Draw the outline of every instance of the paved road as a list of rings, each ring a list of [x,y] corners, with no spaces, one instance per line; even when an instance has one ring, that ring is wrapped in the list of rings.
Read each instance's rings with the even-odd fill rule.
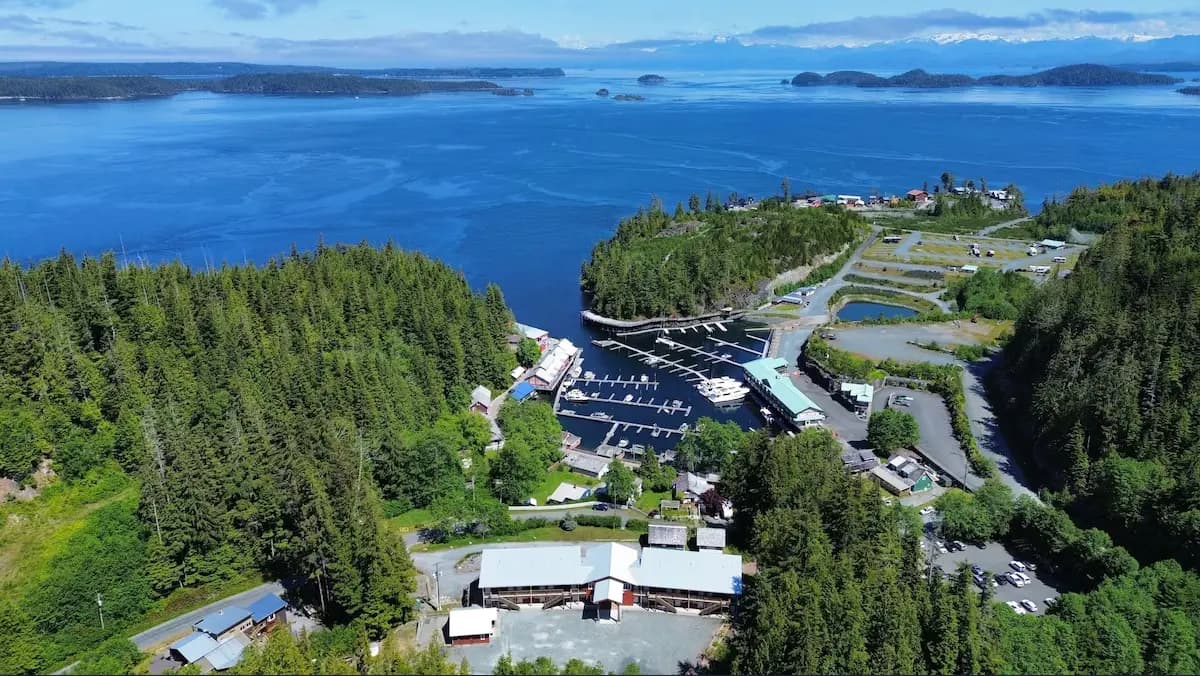
[[[954,342],[948,327],[935,325],[899,324],[895,325],[865,326],[837,330],[837,347],[876,359],[892,358],[901,361],[928,362],[943,364],[957,364],[963,367],[962,375],[967,415],[982,453],[996,463],[999,477],[1018,495],[1028,495],[1036,498],[1036,488],[1017,463],[1012,452],[1000,431],[994,414],[986,396],[983,380],[989,370],[994,367],[998,356],[969,364],[959,361],[949,354],[927,350],[908,344],[908,340]]]
[[[544,518],[548,520],[560,520],[568,516],[573,516],[577,517],[585,515],[600,516],[617,516],[621,517],[622,528],[629,519],[646,519],[647,515],[631,509],[611,509],[604,511],[597,511],[588,506],[583,507],[566,507],[556,510],[532,511],[508,511],[511,518],[521,520],[533,518]]]
[[[247,605],[266,593],[284,594],[285,588],[278,582],[269,582],[210,604],[196,610],[186,613],[131,637],[135,645],[143,652],[148,652],[184,633],[188,632],[193,624],[208,614],[228,605]]]
[[[894,387],[885,387],[876,392],[874,407],[876,411],[885,410],[890,396],[902,393],[914,398],[909,405],[897,408],[914,416],[918,423],[920,433],[919,446],[928,457],[956,480],[972,489],[982,485],[982,479],[970,472],[966,456],[961,445],[954,436],[949,413],[941,396],[925,391]]]
[[[1008,221],[984,228],[978,231],[977,235],[983,237],[989,236],[998,230],[1032,220],[1032,217],[1024,217]]]

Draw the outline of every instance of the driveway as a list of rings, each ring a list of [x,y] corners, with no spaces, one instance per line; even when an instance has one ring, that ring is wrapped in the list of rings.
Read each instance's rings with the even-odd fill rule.
[[[193,624],[208,614],[226,606],[235,605],[245,606],[265,594],[272,593],[283,596],[286,589],[278,582],[270,582],[231,596],[180,616],[135,635],[130,640],[143,652],[149,652],[179,636],[189,632]]]
[[[560,666],[574,657],[592,664],[599,663],[607,673],[619,673],[630,662],[636,662],[643,674],[679,674],[680,662],[693,662],[708,647],[724,618],[658,612],[635,607],[624,607],[619,622],[605,625],[583,617],[582,611],[578,609],[500,611],[495,637],[491,644],[450,648],[450,660],[455,663],[466,657],[474,674],[490,674],[501,655],[510,654],[515,661],[547,656]]]

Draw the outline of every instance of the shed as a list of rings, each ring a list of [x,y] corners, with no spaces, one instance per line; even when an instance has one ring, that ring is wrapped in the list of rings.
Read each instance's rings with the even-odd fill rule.
[[[494,608],[473,608],[454,609],[450,610],[447,634],[451,643],[455,645],[485,644],[490,642],[495,633],[495,629],[498,618],[498,610]]]
[[[487,387],[480,385],[473,389],[471,396],[471,403],[470,408],[474,411],[486,414],[490,405],[492,398],[491,392]]]
[[[969,264],[961,266],[960,271],[966,274],[974,274],[978,272],[979,268],[977,265]]]
[[[681,548],[687,547],[688,528],[682,525],[668,524],[653,524],[649,524],[647,541],[650,546],[657,546]]]
[[[697,547],[702,550],[708,549],[713,550],[723,550],[726,543],[726,530],[719,528],[714,528],[702,527],[697,529],[696,536]]]
[[[250,640],[242,632],[235,632],[232,636],[203,657],[199,664],[202,672],[206,666],[213,671],[223,671],[234,667],[241,661],[245,648],[249,646]]]
[[[172,643],[168,648],[173,657],[185,664],[189,664],[199,660],[218,646],[217,641],[206,633],[196,631]]]
[[[533,396],[536,392],[534,386],[527,381],[524,381],[515,385],[510,395],[512,399],[522,402]]]

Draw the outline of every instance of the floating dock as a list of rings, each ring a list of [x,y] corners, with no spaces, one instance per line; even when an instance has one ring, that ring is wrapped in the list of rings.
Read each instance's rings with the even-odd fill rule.
[[[657,380],[651,379],[644,381],[639,377],[635,377],[625,378],[619,375],[614,378],[607,376],[589,379],[581,377],[575,379],[574,386],[578,386],[587,384],[608,385],[619,387],[632,387],[636,389],[646,388],[648,390],[656,390],[659,384]]]
[[[594,418],[588,415],[576,413],[572,411],[561,410],[556,412],[560,416],[583,420],[606,423],[612,425],[604,443],[619,431],[627,431],[631,430],[635,432],[649,431],[652,437],[678,435],[683,436],[692,432],[691,428],[685,429],[664,427],[654,424],[644,424],[611,419]]]
[[[592,340],[593,344],[599,347],[611,349],[623,349],[627,350],[636,356],[655,359],[659,363],[665,364],[668,369],[686,374],[688,378],[699,380],[707,380],[709,377],[708,373],[690,365],[628,345],[616,340],[608,339],[606,340]]]
[[[714,336],[708,336],[706,339],[722,346],[738,349],[753,355],[757,358],[761,356],[758,351],[741,345],[723,340]]]
[[[655,342],[665,345],[671,349],[682,350],[689,351],[711,362],[716,362],[728,364],[734,366],[741,366],[738,362],[718,354],[677,342],[663,337],[658,337]],[[754,353],[757,357],[757,353]]]
[[[608,403],[629,406],[649,408],[670,415],[681,412],[685,415],[690,415],[692,406],[677,405],[673,403],[665,401],[659,403],[655,403],[653,398],[644,403],[640,398],[628,402],[614,394],[606,397],[596,393],[588,393],[589,401],[597,403]]]

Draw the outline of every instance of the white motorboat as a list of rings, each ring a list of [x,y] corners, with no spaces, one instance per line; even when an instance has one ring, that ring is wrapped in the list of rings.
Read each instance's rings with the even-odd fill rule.
[[[594,372],[589,370],[590,371],[585,371],[583,374],[584,379],[589,380],[591,380],[595,378],[595,374]]]
[[[564,397],[567,401],[574,402],[585,402],[590,400],[590,397],[582,391],[578,389],[572,389],[565,394]]]
[[[648,383],[649,381],[649,376],[644,374],[640,376],[640,382],[644,383]]]
[[[624,398],[623,400],[628,403],[628,402],[632,402],[634,398],[632,394],[627,394]]]
[[[738,401],[742,399],[749,393],[749,389],[740,382],[728,377],[724,377],[710,379],[697,386],[700,393],[712,402],[718,404]]]
[[[760,407],[760,413],[767,423],[770,424],[774,422],[774,416],[769,409],[765,407]]]
[[[620,448],[626,448],[630,445],[628,439],[620,439],[618,442],[617,446]]]

